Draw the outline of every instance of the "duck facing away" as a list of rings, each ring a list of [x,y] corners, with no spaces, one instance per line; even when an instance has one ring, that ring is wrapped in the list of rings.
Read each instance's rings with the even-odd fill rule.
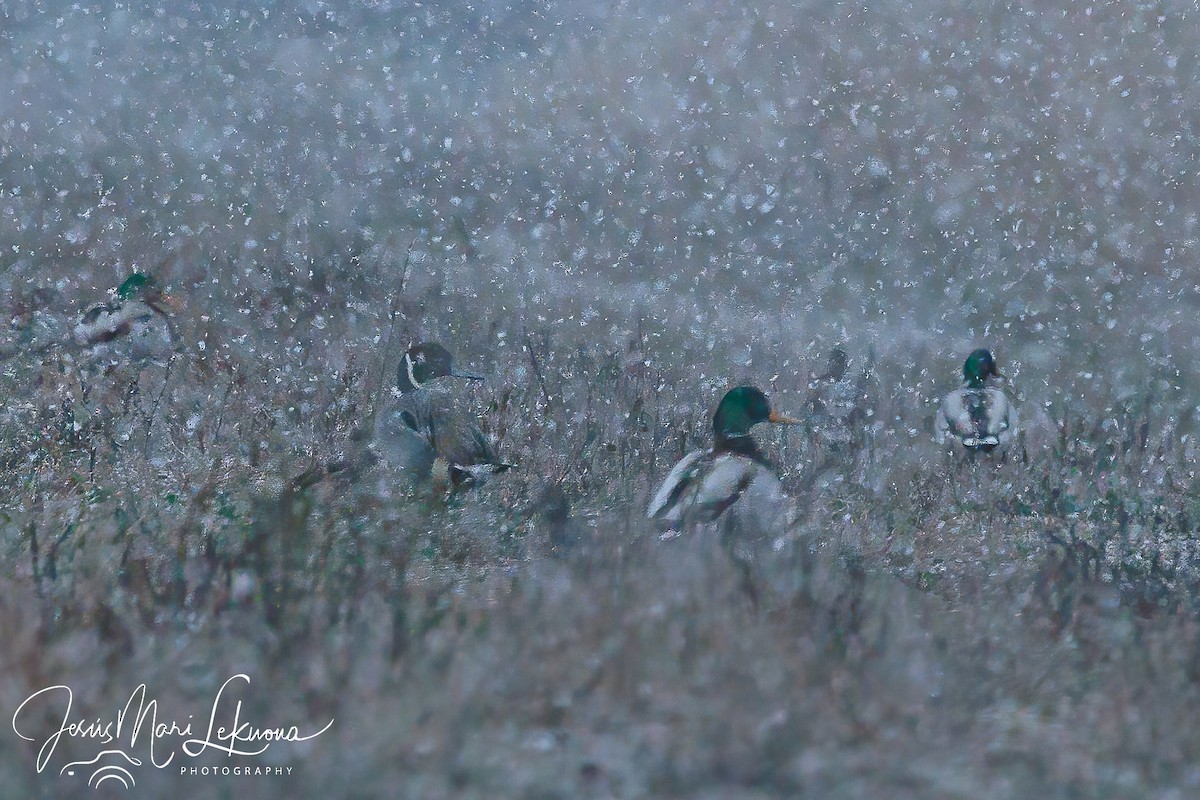
[[[492,475],[510,469],[513,465],[499,460],[491,443],[479,427],[449,378],[482,380],[482,376],[457,370],[449,352],[440,344],[428,342],[414,345],[406,352],[397,369],[397,387],[400,397],[384,410],[376,424],[375,446],[385,460],[392,465],[408,472],[414,481],[422,480],[442,470],[453,487],[480,483]]]
[[[782,487],[774,469],[760,451],[750,431],[754,425],[764,422],[789,425],[800,421],[774,413],[765,394],[755,387],[741,386],[726,392],[713,417],[714,446],[710,449],[693,451],[680,460],[669,473],[653,497],[647,509],[647,517],[666,530],[679,530],[686,525],[715,521],[745,496],[745,502],[781,504],[784,499]]]
[[[948,439],[956,441],[970,452],[989,452],[1011,440],[1016,431],[1017,412],[1003,391],[988,385],[989,378],[1004,377],[998,370],[992,353],[986,349],[977,349],[968,356],[963,367],[964,386],[943,398],[937,420],[938,442],[944,442]]]
[[[133,360],[143,360],[160,356],[173,349],[176,337],[170,317],[175,309],[175,300],[163,291],[153,276],[135,271],[117,288],[115,301],[95,305],[80,317],[72,331],[74,345],[99,352],[106,345],[126,340],[130,345],[130,355]]]
[[[868,367],[864,366],[860,374],[854,375],[849,372],[850,360],[845,350],[835,346],[830,352],[826,371],[809,382],[806,420],[809,436],[817,443],[832,450],[841,450],[860,443],[869,413],[869,394],[868,385],[871,375]]]

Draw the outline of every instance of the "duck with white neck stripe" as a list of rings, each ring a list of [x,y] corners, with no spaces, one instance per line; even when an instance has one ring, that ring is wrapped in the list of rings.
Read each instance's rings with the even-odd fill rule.
[[[441,477],[442,470],[454,488],[480,483],[492,475],[514,466],[499,460],[491,443],[480,429],[474,417],[465,406],[457,383],[446,379],[483,380],[482,376],[457,369],[449,352],[441,344],[426,342],[409,347],[397,369],[398,398],[382,411],[376,424],[374,448],[386,462],[403,471],[415,482],[434,476]]]

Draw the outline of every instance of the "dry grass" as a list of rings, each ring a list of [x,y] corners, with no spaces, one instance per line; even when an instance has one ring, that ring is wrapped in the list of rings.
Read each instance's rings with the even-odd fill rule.
[[[1174,433],[1131,415],[1132,436],[1099,447],[1070,419],[1042,446],[968,464],[921,449],[894,459],[877,446],[824,461],[819,475],[791,473],[805,516],[779,549],[759,552],[750,568],[758,605],[748,600],[740,567],[708,536],[661,543],[638,514],[654,479],[704,433],[700,406],[682,414],[672,387],[689,378],[629,356],[644,346],[559,348],[551,335],[528,337],[544,379],[491,385],[480,393],[490,427],[522,469],[449,504],[426,489],[405,495],[379,465],[350,480],[336,474],[297,489],[296,477],[349,451],[349,433],[365,406],[363,362],[332,373],[315,356],[308,365],[334,378],[313,390],[303,415],[283,405],[297,389],[247,377],[257,370],[239,363],[217,378],[202,361],[180,360],[160,396],[139,391],[127,413],[94,418],[79,431],[47,424],[19,458],[32,469],[10,473],[6,503],[3,696],[12,702],[53,681],[68,681],[98,714],[144,680],[168,708],[201,704],[228,674],[246,670],[262,688],[256,707],[266,717],[281,703],[302,719],[337,718],[334,729],[294,758],[310,796],[512,797],[817,796],[1139,796],[1193,783],[1197,594],[1191,527],[1196,495]],[[29,767],[33,751],[10,747],[3,768],[33,797],[51,790]],[[772,443],[782,463],[794,463],[808,445],[793,438]],[[199,796],[226,796],[231,783],[187,784]],[[74,408],[44,387],[35,397],[48,409]],[[147,776],[148,791],[169,791],[177,775]],[[249,795],[278,797],[279,785],[263,785]],[[146,428],[146,402],[162,409]],[[138,387],[154,385],[150,364]]]

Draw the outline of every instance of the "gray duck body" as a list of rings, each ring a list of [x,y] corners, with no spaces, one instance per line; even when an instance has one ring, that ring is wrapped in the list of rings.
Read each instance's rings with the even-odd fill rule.
[[[405,355],[398,369],[399,396],[385,407],[377,418],[373,439],[378,454],[390,464],[408,474],[414,483],[432,477],[436,466],[441,462],[454,486],[479,482],[512,466],[498,460],[494,447],[479,427],[467,401],[451,378],[479,379],[473,375],[456,371],[444,349],[432,343],[413,346]]]

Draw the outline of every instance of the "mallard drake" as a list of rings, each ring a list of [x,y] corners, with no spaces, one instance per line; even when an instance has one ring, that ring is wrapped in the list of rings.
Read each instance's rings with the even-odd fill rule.
[[[410,473],[416,481],[429,477],[436,467],[446,469],[448,479],[454,487],[481,482],[492,475],[510,469],[513,465],[499,460],[490,442],[480,429],[459,395],[444,378],[482,380],[482,376],[457,370],[450,353],[439,343],[425,342],[410,347],[397,368],[397,389],[400,396],[379,414],[374,439],[375,447],[387,462]]]
[[[172,349],[176,340],[174,328],[170,318],[175,308],[174,299],[162,291],[154,276],[135,271],[116,289],[114,301],[93,306],[81,316],[71,332],[76,346],[95,350],[101,346],[121,340],[131,342],[133,360],[142,360],[159,356]]]
[[[749,429],[761,422],[789,425],[800,421],[774,413],[765,394],[753,386],[741,386],[728,391],[721,400],[713,417],[714,446],[708,450],[696,450],[683,457],[671,470],[654,495],[647,509],[647,517],[666,530],[678,530],[689,524],[715,521],[746,494],[776,503],[784,498],[781,484],[773,467],[762,454]]]
[[[955,440],[970,451],[988,452],[1008,442],[1015,433],[1018,413],[1002,390],[986,385],[989,378],[1004,377],[998,370],[993,355],[988,349],[974,350],[967,358],[963,367],[964,386],[943,398],[937,420],[938,441]]]

